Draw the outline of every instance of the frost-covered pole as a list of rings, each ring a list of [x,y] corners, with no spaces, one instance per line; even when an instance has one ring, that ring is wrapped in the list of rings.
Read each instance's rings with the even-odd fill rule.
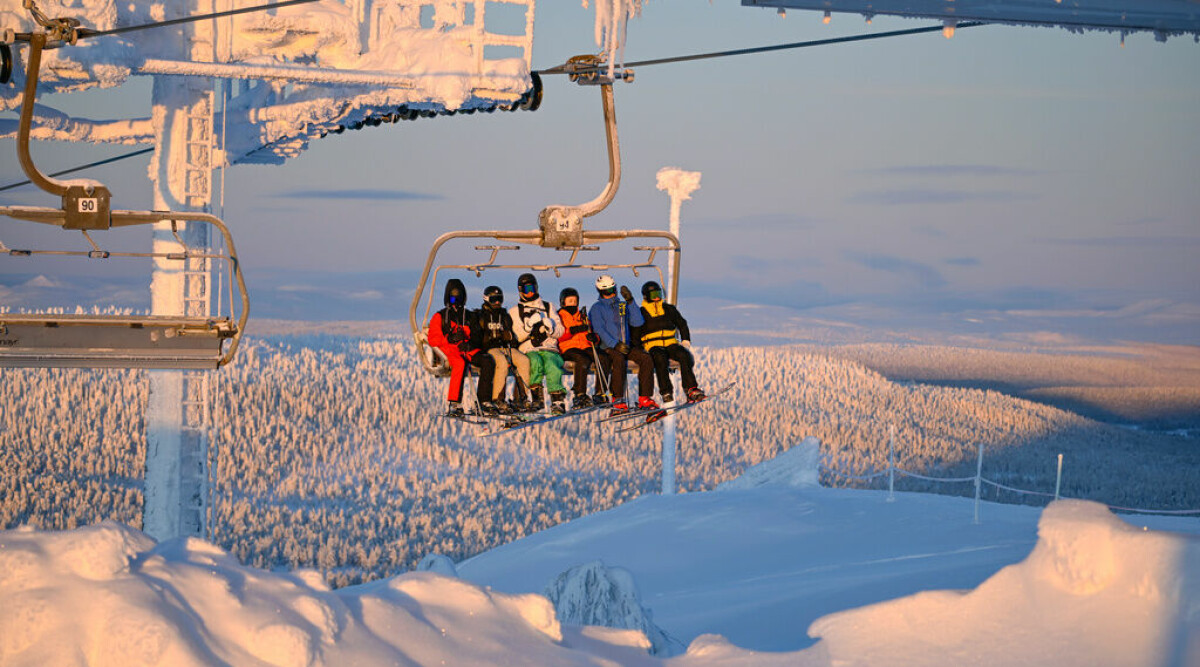
[[[206,427],[208,390],[206,371],[149,371],[149,397],[145,417],[147,444],[143,531],[160,540],[178,536],[206,536],[208,448]],[[149,170],[154,186],[153,206],[157,210],[209,211],[212,193],[212,140],[214,101],[212,83],[207,78],[159,76],[154,81],[151,114],[156,136],[156,151]],[[205,260],[154,259],[150,288],[152,315],[200,317],[210,316],[209,270]],[[210,225],[179,223],[174,230],[169,222],[154,224],[152,246],[154,253],[181,252],[180,240],[191,249],[206,250],[210,244]],[[215,42],[209,22],[183,25],[181,40],[164,40],[162,50],[179,50],[165,56],[198,62],[213,61]],[[217,10],[211,0],[167,6],[182,6],[177,16]]]
[[[1056,481],[1054,497],[1055,501],[1060,499],[1061,480],[1063,459],[1063,454],[1059,453],[1057,456],[1057,462]]]
[[[975,480],[974,517],[974,524],[981,524],[980,513],[981,492],[982,484],[983,447],[982,439],[978,445],[977,472]]]
[[[682,202],[690,198],[691,193],[699,188],[701,173],[684,171],[674,167],[666,167],[657,172],[657,188],[667,192],[671,200],[669,231],[678,239],[680,235],[680,214]],[[675,469],[676,447],[676,420],[673,412],[664,421],[662,452],[662,495],[673,495],[676,491]],[[678,253],[672,253],[669,259],[667,284],[673,285],[675,275],[678,269]],[[678,294],[668,294],[668,302],[677,302]]]
[[[895,442],[896,430],[894,425],[889,426],[889,484],[887,502],[895,502],[894,494],[895,464]]]

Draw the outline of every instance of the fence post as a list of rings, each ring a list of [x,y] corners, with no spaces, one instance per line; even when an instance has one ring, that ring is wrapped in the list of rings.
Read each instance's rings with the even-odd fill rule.
[[[1057,457],[1057,464],[1056,481],[1054,497],[1055,500],[1060,500],[1060,495],[1061,479],[1063,459],[1063,454],[1059,453]]]
[[[896,430],[894,425],[891,425],[889,431],[889,490],[887,502],[894,502],[894,484],[895,462],[895,438]]]
[[[974,524],[980,524],[980,504],[982,481],[983,447],[983,443],[981,440],[978,445],[977,473],[975,480],[975,507]]]

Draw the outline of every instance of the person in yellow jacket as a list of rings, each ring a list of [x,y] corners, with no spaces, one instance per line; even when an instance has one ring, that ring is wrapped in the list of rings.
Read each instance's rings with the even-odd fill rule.
[[[698,386],[694,371],[694,359],[691,353],[690,334],[687,323],[675,306],[664,301],[662,288],[656,281],[647,281],[642,288],[643,300],[641,310],[644,324],[636,329],[641,346],[652,358],[662,403],[673,402],[673,384],[669,374],[670,360],[679,362],[682,383],[688,402],[703,400],[706,396]]]

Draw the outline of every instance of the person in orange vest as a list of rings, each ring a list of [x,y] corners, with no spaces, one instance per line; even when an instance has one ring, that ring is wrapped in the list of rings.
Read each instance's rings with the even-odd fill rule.
[[[565,330],[557,342],[561,355],[565,361],[570,361],[573,365],[573,410],[593,406],[593,399],[586,393],[587,377],[596,357],[590,326],[585,308],[579,305],[579,293],[573,288],[561,289],[558,316]],[[604,401],[602,387],[603,379],[600,375],[602,369],[597,368],[597,376],[594,384],[596,401]]]
[[[643,299],[641,311],[644,324],[636,330],[640,337],[641,347],[648,352],[653,362],[661,399],[664,404],[673,402],[673,384],[669,372],[670,361],[675,359],[679,364],[683,387],[689,403],[705,399],[705,394],[698,386],[694,371],[694,361],[691,351],[690,332],[686,321],[675,306],[664,301],[662,287],[655,281],[647,281],[642,288]]]

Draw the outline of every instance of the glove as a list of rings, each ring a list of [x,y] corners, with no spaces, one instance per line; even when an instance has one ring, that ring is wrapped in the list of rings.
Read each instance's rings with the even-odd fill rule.
[[[570,327],[569,332],[572,334],[578,334],[587,332],[589,327],[583,324]]]
[[[456,345],[468,339],[467,333],[461,328],[452,328],[447,337],[448,342]]]
[[[632,292],[630,291],[628,287],[623,285],[620,288],[621,297],[628,303],[633,303],[634,299]]]
[[[601,342],[601,340],[599,336],[593,332],[589,332],[586,337],[587,341],[594,345],[599,346]]]
[[[682,340],[680,344],[686,349],[690,350],[692,346],[690,340]]]
[[[546,329],[542,322],[536,322],[531,330],[530,339],[535,347],[540,347],[545,341],[547,337]]]
[[[629,354],[630,348],[628,344],[622,342],[617,344],[614,348],[617,352],[624,356]]]

